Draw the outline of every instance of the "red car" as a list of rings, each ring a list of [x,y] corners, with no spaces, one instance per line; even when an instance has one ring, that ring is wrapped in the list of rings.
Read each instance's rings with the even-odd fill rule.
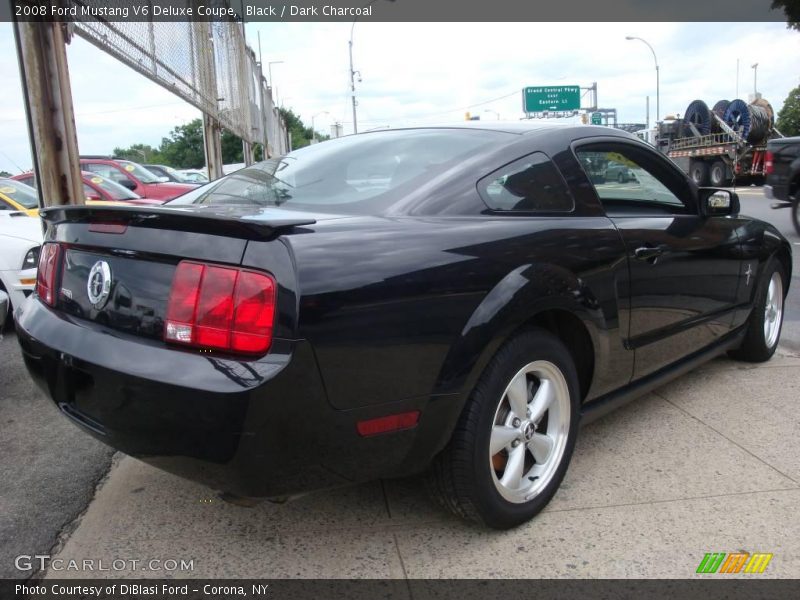
[[[85,156],[80,159],[82,171],[88,171],[115,182],[145,198],[155,199],[163,201],[170,200],[191,190],[195,189],[198,185],[162,181],[162,179],[137,163],[131,161],[114,159],[107,157],[91,157]]]
[[[111,180],[89,172],[85,171],[81,173],[83,184],[83,189],[86,201],[91,202],[101,201],[114,202],[124,201],[125,203],[137,205],[158,205],[163,204],[163,200],[143,198],[134,192]],[[11,178],[35,188],[35,178],[33,172],[27,172]]]

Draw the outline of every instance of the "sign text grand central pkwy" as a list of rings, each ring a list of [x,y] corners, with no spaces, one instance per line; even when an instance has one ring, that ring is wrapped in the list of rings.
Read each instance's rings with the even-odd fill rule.
[[[554,111],[570,111],[580,109],[581,99],[580,86],[543,86],[527,87],[522,90],[523,102],[523,112],[530,113]]]

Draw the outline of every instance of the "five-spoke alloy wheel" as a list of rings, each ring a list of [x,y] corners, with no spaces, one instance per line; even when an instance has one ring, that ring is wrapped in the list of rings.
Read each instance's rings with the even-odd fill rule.
[[[577,430],[579,398],[579,384],[573,357],[562,341],[550,332],[536,328],[519,333],[502,346],[486,367],[467,401],[449,444],[432,465],[429,481],[433,497],[458,515],[498,529],[506,529],[522,524],[541,511],[555,493],[566,471],[574,446]]]
[[[558,367],[549,362],[540,360],[528,364],[517,373],[508,385],[497,408],[490,438],[489,465],[497,491],[509,502],[524,503],[537,495],[552,478],[563,456],[569,432],[570,412],[569,390],[565,379]]]

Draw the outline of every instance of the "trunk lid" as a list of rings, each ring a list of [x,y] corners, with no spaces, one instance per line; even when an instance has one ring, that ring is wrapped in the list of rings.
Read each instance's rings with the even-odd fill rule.
[[[50,207],[41,212],[48,225],[47,239],[61,244],[61,269],[55,310],[123,332],[154,340],[162,340],[169,297],[176,267],[184,259],[225,266],[240,266],[249,240],[283,247],[276,237],[295,228],[315,223],[315,219],[304,214],[276,209],[253,209],[246,207],[219,207],[183,206],[179,207],[95,206]],[[101,288],[107,278],[109,285],[104,294]],[[261,265],[262,269],[269,271],[275,266]]]

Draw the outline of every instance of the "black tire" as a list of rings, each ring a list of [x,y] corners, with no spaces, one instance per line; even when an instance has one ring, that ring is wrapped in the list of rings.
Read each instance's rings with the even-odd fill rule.
[[[758,283],[758,288],[756,292],[753,309],[746,325],[746,333],[740,347],[727,353],[733,359],[749,362],[765,362],[771,358],[779,343],[783,317],[786,310],[782,311],[777,338],[773,345],[769,346],[765,337],[764,324],[766,317],[766,302],[769,283],[774,273],[778,272],[782,281],[782,293],[785,300],[787,276],[781,263],[774,256],[766,264],[762,275]]]
[[[694,160],[690,166],[689,175],[696,185],[700,187],[706,186],[708,182],[708,166],[705,162],[698,160]]]
[[[714,187],[723,187],[729,185],[729,180],[727,176],[727,168],[725,164],[722,160],[718,160],[711,164],[709,171],[709,177],[710,185]]]
[[[466,404],[449,444],[434,460],[428,475],[429,490],[434,499],[457,515],[495,529],[510,529],[528,521],[545,507],[557,490],[567,469],[573,451],[578,429],[579,408],[578,377],[572,357],[563,343],[551,333],[540,329],[532,329],[515,336],[500,349],[485,369]],[[547,361],[556,367],[563,376],[569,395],[569,421],[563,453],[555,464],[549,479],[532,499],[519,503],[509,501],[502,496],[495,484],[489,454],[489,441],[497,412],[507,386],[521,369],[535,361]]]

